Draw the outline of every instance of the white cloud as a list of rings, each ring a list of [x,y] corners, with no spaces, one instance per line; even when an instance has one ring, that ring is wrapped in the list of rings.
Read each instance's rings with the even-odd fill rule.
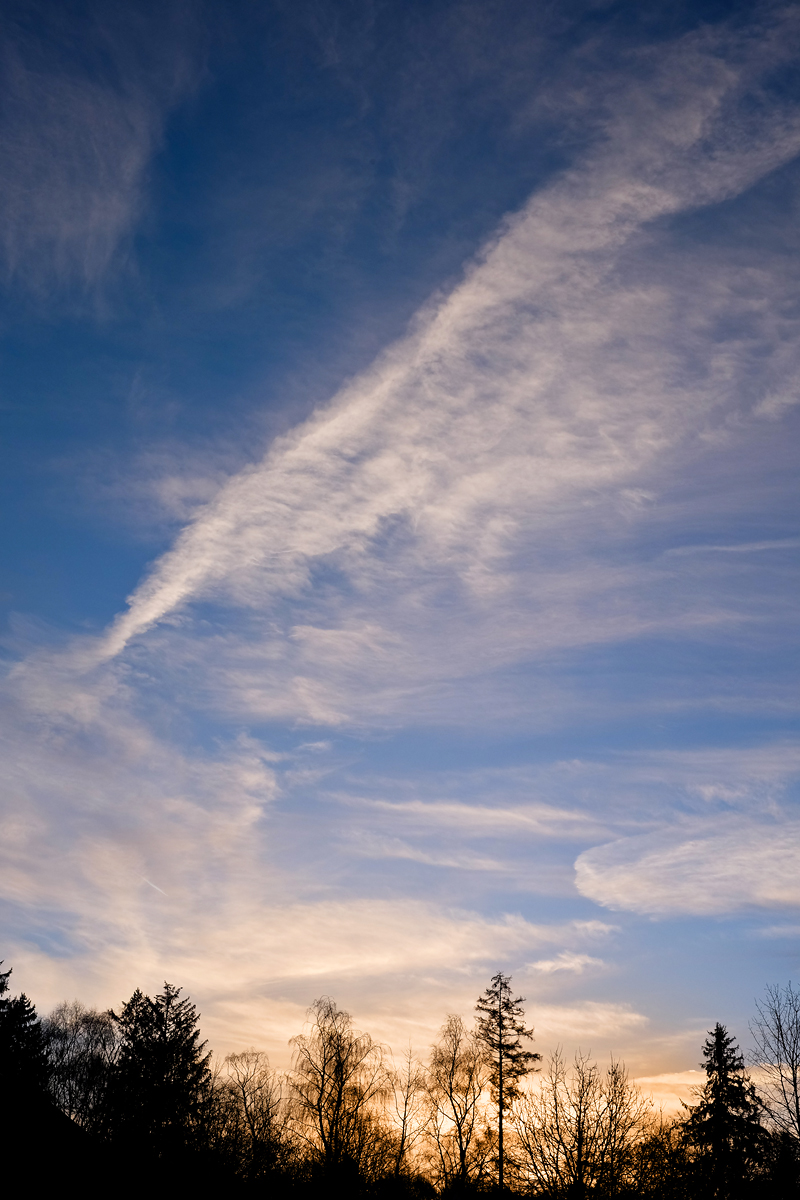
[[[800,905],[800,878],[797,867],[800,856],[800,823],[790,819],[761,822],[743,817],[688,824],[639,838],[628,838],[584,852],[575,862],[576,882],[581,894],[611,908],[654,914],[683,913],[703,915],[732,913],[754,907],[778,909]]]
[[[545,974],[551,974],[562,971],[575,974],[582,974],[588,968],[602,968],[604,965],[603,961],[585,954],[579,954],[563,950],[558,956],[552,959],[539,960],[530,964],[528,969]]]
[[[682,443],[704,432],[736,398],[735,377],[750,344],[730,339],[709,355],[708,325],[744,316],[762,326],[758,337],[774,341],[768,317],[755,306],[764,281],[696,277],[677,295],[667,272],[646,279],[621,263],[644,227],[658,218],[737,194],[800,150],[800,119],[791,111],[744,117],[746,95],[798,34],[787,16],[734,67],[720,57],[732,47],[706,33],[666,51],[648,84],[622,85],[602,149],[539,195],[501,229],[450,295],[421,314],[410,337],[390,349],[317,415],[275,444],[265,459],[233,477],[187,528],[135,593],[97,652],[108,657],[189,602],[208,597],[268,615],[280,632],[256,631],[256,655],[279,663],[284,711],[225,648],[231,691],[248,694],[255,710],[271,716],[287,710],[321,723],[346,720],[363,663],[400,681],[384,704],[395,705],[410,673],[417,687],[447,621],[460,661],[494,666],[540,646],[630,636],[663,622],[686,621],[685,610],[651,612],[634,594],[657,577],[593,564],[588,546],[621,505],[650,492],[646,485]],[[569,530],[578,561],[554,570],[539,562],[532,543],[557,539]],[[703,371],[690,365],[702,343]],[[630,600],[621,612],[617,597],[627,590]]]
[[[610,1039],[628,1038],[633,1034],[643,1031],[647,1025],[647,1018],[624,1004],[590,1002],[577,1005],[538,1005],[535,1010],[537,1043],[552,1046],[563,1043],[577,1047],[582,1045],[588,1053],[592,1044],[597,1048],[598,1042],[606,1042]]]
[[[328,898],[311,903],[255,905],[240,895],[235,903],[222,889],[216,913],[193,910],[191,894],[147,897],[168,918],[165,924],[134,914],[128,928],[118,928],[116,939],[101,945],[88,939],[83,952],[55,961],[23,942],[9,948],[19,979],[45,1008],[80,986],[85,998],[96,1003],[114,1003],[138,985],[153,990],[165,977],[183,984],[203,1008],[203,1027],[219,1052],[235,1040],[267,1042],[270,1049],[280,1053],[276,1038],[291,1024],[287,1037],[298,1031],[304,1010],[318,994],[331,994],[381,1037],[401,1047],[411,1032],[418,1047],[431,1040],[447,1010],[470,1012],[497,961],[518,960],[537,947],[591,942],[607,935],[601,922],[535,924],[510,914],[494,920],[477,913],[404,898],[388,900]],[[562,1011],[552,1005],[537,1006],[537,1023],[545,1030],[604,1032],[638,1026],[644,1020],[624,1006],[579,1003]],[[113,870],[105,876],[111,902],[116,908]],[[233,1029],[228,1021],[232,1011],[238,1015]],[[283,1013],[276,1030],[272,1017]]]
[[[426,865],[451,868],[470,871],[486,871],[504,874],[511,870],[509,864],[500,859],[463,851],[449,851],[424,849],[410,844],[397,837],[388,837],[362,831],[355,831],[346,841],[347,849],[359,856],[378,859],[385,858],[404,859]]]

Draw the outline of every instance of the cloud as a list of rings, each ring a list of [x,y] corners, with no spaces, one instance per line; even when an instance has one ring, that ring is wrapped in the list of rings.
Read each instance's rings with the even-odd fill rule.
[[[738,553],[717,553],[717,533],[694,529],[698,477],[713,500],[739,478],[752,455],[753,404],[796,375],[798,329],[790,307],[797,273],[777,255],[722,262],[675,224],[702,206],[735,198],[800,151],[800,114],[758,102],[765,77],[797,54],[798,15],[787,12],[753,38],[708,30],[638,59],[603,98],[601,139],[592,151],[504,223],[449,294],[433,298],[407,334],[312,417],[223,484],[150,571],[104,636],[28,651],[5,681],[4,759],[12,804],[0,834],[0,888],[21,918],[17,960],[54,1003],[74,987],[101,1003],[174,977],[201,1002],[211,1035],[235,1012],[250,1042],[275,1012],[287,1026],[323,990],[381,1020],[387,1039],[411,1026],[428,1037],[433,1006],[477,995],[475,982],[502,961],[528,963],[537,994],[600,963],[587,951],[612,928],[604,923],[539,922],[462,899],[413,900],[413,875],[390,875],[393,861],[468,872],[471,892],[534,837],[541,843],[604,840],[576,860],[578,890],[593,902],[640,912],[728,912],[743,905],[794,905],[798,825],[779,808],[792,747],[570,763],[502,785],[480,773],[391,792],[355,763],[348,779],[329,782],[324,741],[312,763],[290,744],[302,724],[376,731],[399,725],[544,730],[563,713],[611,715],[601,684],[564,669],[568,651],[670,636],[697,644],[746,627],[753,639],[780,639],[795,593],[769,575],[772,549],[791,549],[788,538],[745,534]],[[118,98],[98,143],[110,195],[123,177],[109,129],[130,123],[127,181],[112,220],[72,233],[42,198],[35,246],[60,248],[55,260],[85,280],[98,278],[135,214],[146,154],[159,124],[148,108],[138,125]],[[578,1003],[565,1009],[540,1005],[537,1023],[553,1037],[629,1036],[647,1023],[627,1005]],[[675,695],[613,699],[641,712],[710,702],[678,687]],[[341,848],[380,859],[379,884],[349,870]],[[240,728],[283,723],[278,752]],[[90,88],[78,123],[80,141],[100,100]],[[8,254],[35,254],[17,231]],[[403,998],[406,1025],[384,1015]],[[528,859],[528,874],[544,877],[550,864]],[[737,703],[725,677],[718,704]],[[365,828],[342,832],[342,810]],[[498,835],[502,848],[465,844]],[[675,544],[705,549],[670,556]]]
[[[467,852],[453,852],[433,851],[414,846],[396,837],[385,837],[365,832],[356,832],[347,841],[348,850],[357,855],[375,859],[388,858],[404,859],[426,865],[451,868],[470,871],[486,871],[504,874],[511,869],[509,864],[498,859]]]
[[[761,908],[782,909],[800,904],[797,865],[800,843],[800,827],[794,813],[793,788],[800,773],[800,745],[788,740],[754,747],[735,747],[625,754],[611,768],[606,784],[627,796],[630,815],[651,828],[583,851],[574,863],[577,890],[606,907],[656,915],[676,914],[721,915]]]
[[[594,967],[601,968],[605,965],[603,961],[585,954],[577,954],[573,952],[563,951],[556,958],[536,961],[530,964],[528,969],[545,974],[550,974],[563,971],[575,974],[581,974],[588,968]]]
[[[35,990],[43,1007],[56,1002],[80,980],[83,993],[96,1003],[110,1003],[138,985],[152,990],[166,977],[181,982],[202,1007],[204,1030],[221,1052],[236,1038],[259,1042],[280,1055],[279,1032],[298,1033],[304,1010],[318,994],[332,994],[375,1034],[401,1047],[411,1032],[418,1047],[430,1041],[448,1009],[469,1013],[496,963],[518,960],[537,947],[591,942],[608,935],[601,922],[532,923],[513,913],[494,919],[478,913],[405,898],[386,900],[330,897],[310,903],[254,904],[241,894],[233,905],[224,888],[218,891],[216,916],[193,907],[190,893],[151,894],[123,929],[101,946],[94,937],[69,956],[53,961],[29,943],[10,946],[20,979]],[[609,1029],[633,1028],[643,1021],[624,1005],[578,1004],[561,1012],[554,1006],[538,1006],[537,1021],[544,1028],[575,1032],[593,1029],[599,1037]],[[154,905],[167,922],[143,915]],[[231,1012],[237,1013],[233,1030],[229,1022]],[[276,1029],[272,1017],[284,1013]]]
[[[758,73],[775,66],[798,33],[790,21],[735,67],[720,58],[726,48],[705,34],[664,54],[649,91],[639,84],[619,97],[603,149],[543,192],[504,225],[452,292],[420,315],[415,330],[306,423],[274,445],[265,459],[233,477],[162,558],[111,629],[100,653],[109,657],[171,613],[200,598],[216,598],[261,611],[304,596],[317,573],[334,572],[345,611],[337,621],[329,599],[326,622],[295,620],[290,631],[294,657],[321,653],[329,666],[363,652],[402,658],[401,633],[358,617],[358,597],[382,592],[383,607],[397,586],[406,611],[423,605],[442,608],[454,591],[472,611],[519,601],[514,585],[531,583],[529,574],[515,575],[514,560],[532,537],[551,537],[573,516],[590,517],[600,502],[637,488],[658,462],[713,420],[741,346],[707,359],[701,374],[689,367],[689,350],[712,321],[732,317],[739,299],[716,281],[678,311],[666,283],[619,277],[619,255],[647,224],[685,209],[734,196],[800,151],[800,118],[792,109],[747,117],[747,94],[759,86]],[[594,569],[580,582],[550,574],[529,598],[531,610],[543,610],[547,639],[558,638],[555,597],[577,625],[576,606],[588,587],[600,595],[624,582],[624,573]],[[585,639],[620,635],[620,621],[601,607],[585,624]]]
[[[455,830],[466,836],[493,836],[570,837],[586,838],[595,826],[594,818],[587,813],[562,809],[544,804],[532,804],[511,807],[417,799],[405,801],[389,801],[345,796],[336,792],[336,798],[350,804],[365,808],[377,817],[384,817],[395,826],[401,823],[425,829]],[[473,774],[464,784],[474,789],[478,781]]]
[[[194,749],[188,754],[158,735],[131,712],[131,695],[123,682],[106,674],[102,685],[81,688],[73,678],[52,673],[21,706],[13,691],[4,693],[2,746],[5,804],[0,817],[0,850],[3,900],[29,913],[33,930],[40,920],[78,946],[88,939],[100,945],[131,937],[141,946],[147,942],[153,888],[202,908],[219,900],[233,871],[245,879],[258,868],[253,849],[254,829],[277,793],[272,754],[254,740],[241,735],[212,757]]]
[[[741,818],[690,825],[637,838],[628,838],[582,853],[575,863],[577,887],[582,894],[610,908],[653,914],[723,914],[761,907],[776,909],[800,905],[800,882],[797,867],[800,851],[800,823],[794,820],[763,822]]]
[[[665,553],[669,555],[724,553],[746,554],[797,549],[800,545],[800,539],[794,538],[785,538],[758,542],[737,543],[728,545],[695,545],[672,548]]]
[[[705,1072],[698,1070],[687,1070],[678,1072],[670,1072],[657,1075],[637,1077],[634,1081],[644,1094],[651,1096],[656,1107],[668,1117],[677,1116],[684,1113],[683,1105],[697,1102],[697,1092],[706,1082]]]
[[[630,1036],[645,1029],[648,1023],[647,1018],[624,1004],[590,1002],[577,1005],[539,1005],[536,1009],[536,1020],[537,1042],[552,1045],[563,1043],[587,1046],[587,1039],[596,1046],[599,1041]]]
[[[422,313],[414,331],[313,419],[274,446],[265,460],[230,479],[144,582],[100,649],[104,655],[127,653],[128,687],[161,691],[161,704],[185,704],[233,722],[256,720],[371,725],[407,720],[512,722],[536,710],[541,721],[577,704],[574,692],[538,671],[536,708],[507,669],[576,646],[731,624],[741,613],[709,600],[697,582],[657,562],[598,561],[597,546],[611,551],[633,522],[646,521],[658,492],[651,487],[674,453],[727,414],[744,350],[734,338],[700,375],[688,365],[693,355],[707,360],[707,324],[752,315],[749,294],[722,274],[675,279],[652,267],[665,253],[651,220],[731,192],[795,151],[798,134],[787,118],[731,144],[728,117],[752,82],[753,64],[722,70],[715,48],[702,38],[668,53],[655,80],[670,102],[648,108],[639,85],[620,99],[602,150],[537,197],[500,231],[453,293]],[[72,672],[97,662],[97,643],[86,640],[68,656],[33,656],[20,666],[14,685],[37,713],[97,704],[117,678],[99,667],[77,688]],[[500,826],[556,836],[601,836],[583,813],[527,807],[437,806],[416,801],[386,813],[392,822]],[[391,835],[383,850],[425,862],[438,854]],[[757,318],[754,338],[761,350],[775,344],[769,320]],[[460,863],[492,863],[493,856],[460,854]],[[704,571],[708,554],[693,553]],[[52,681],[65,672],[62,692]]]
[[[4,100],[0,132],[0,247],[9,279],[43,297],[55,286],[95,289],[118,261],[121,249],[142,214],[148,165],[160,139],[168,110],[187,92],[196,77],[196,30],[183,5],[169,2],[155,21],[143,25],[135,12],[95,20],[90,13],[71,33],[81,38],[81,70],[70,57],[70,39],[54,11],[38,10],[34,21],[7,22],[1,46]]]

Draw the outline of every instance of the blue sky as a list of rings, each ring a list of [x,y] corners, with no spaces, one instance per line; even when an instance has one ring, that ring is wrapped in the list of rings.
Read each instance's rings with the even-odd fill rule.
[[[424,1049],[448,1011],[467,1012],[495,970],[511,972],[545,1051],[558,1043],[620,1054],[646,1076],[695,1068],[705,1028],[720,1019],[743,1039],[756,995],[796,975],[800,926],[797,696],[798,437],[800,378],[797,210],[800,178],[800,8],[768,4],[292,3],[9,5],[3,45],[2,222],[3,807],[0,880],[5,957],[42,1008],[73,994],[102,1006],[168,978],[191,991],[215,1049],[263,1044],[280,1060],[310,1001],[329,993],[379,1038]]]

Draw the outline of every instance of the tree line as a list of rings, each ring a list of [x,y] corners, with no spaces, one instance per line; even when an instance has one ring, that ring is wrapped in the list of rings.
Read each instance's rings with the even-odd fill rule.
[[[449,1015],[424,1063],[409,1050],[398,1062],[328,996],[314,1001],[305,1030],[291,1039],[293,1066],[287,1074],[273,1070],[265,1053],[248,1049],[216,1063],[201,1036],[195,1004],[169,983],[153,998],[138,990],[120,1008],[101,1012],[76,1002],[61,1004],[41,1019],[27,996],[10,997],[9,971],[0,971],[0,1073],[4,1102],[0,1123],[13,1152],[36,1142],[40,1176],[50,1158],[55,1176],[69,1162],[85,1187],[107,1190],[109,1175],[124,1173],[131,1185],[304,1197],[340,1193],[355,1197],[415,1197],[492,1195],[569,1200],[646,1197],[655,1200],[694,1200],[800,1196],[800,993],[790,985],[768,989],[751,1026],[755,1046],[752,1079],[734,1037],[718,1023],[701,1048],[706,1079],[679,1117],[666,1118],[629,1078],[623,1063],[614,1059],[604,1068],[580,1051],[570,1063],[558,1048],[546,1060],[530,1048],[533,1032],[505,974],[496,974],[477,1003],[475,1021]]]

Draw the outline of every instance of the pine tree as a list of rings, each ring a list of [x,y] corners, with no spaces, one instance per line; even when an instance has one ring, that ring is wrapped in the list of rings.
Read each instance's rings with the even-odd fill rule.
[[[502,1194],[504,1187],[504,1115],[519,1095],[519,1081],[533,1069],[533,1064],[541,1059],[541,1055],[525,1049],[522,1044],[522,1038],[532,1038],[534,1030],[524,1027],[523,997],[512,998],[509,976],[498,973],[475,1005],[478,1012],[477,1033],[486,1050],[491,1067],[490,1082],[492,1097],[498,1108],[498,1141],[499,1187]]]
[[[179,999],[181,989],[165,983],[163,992],[152,999],[137,989],[118,1014],[112,1013],[120,1038],[119,1055],[113,1071],[110,1089],[111,1135],[128,1144],[148,1148],[160,1157],[168,1157],[192,1144],[197,1128],[202,1101],[210,1080],[209,1063],[210,1053],[204,1053],[206,1042],[201,1043],[196,1009],[189,998]]]
[[[686,1136],[696,1155],[695,1166],[705,1197],[716,1200],[728,1200],[748,1194],[748,1188],[757,1173],[763,1155],[764,1131],[761,1122],[763,1107],[745,1070],[743,1058],[733,1037],[718,1023],[704,1044],[703,1053],[707,1081],[699,1095],[699,1103],[691,1107],[685,1128]]]

